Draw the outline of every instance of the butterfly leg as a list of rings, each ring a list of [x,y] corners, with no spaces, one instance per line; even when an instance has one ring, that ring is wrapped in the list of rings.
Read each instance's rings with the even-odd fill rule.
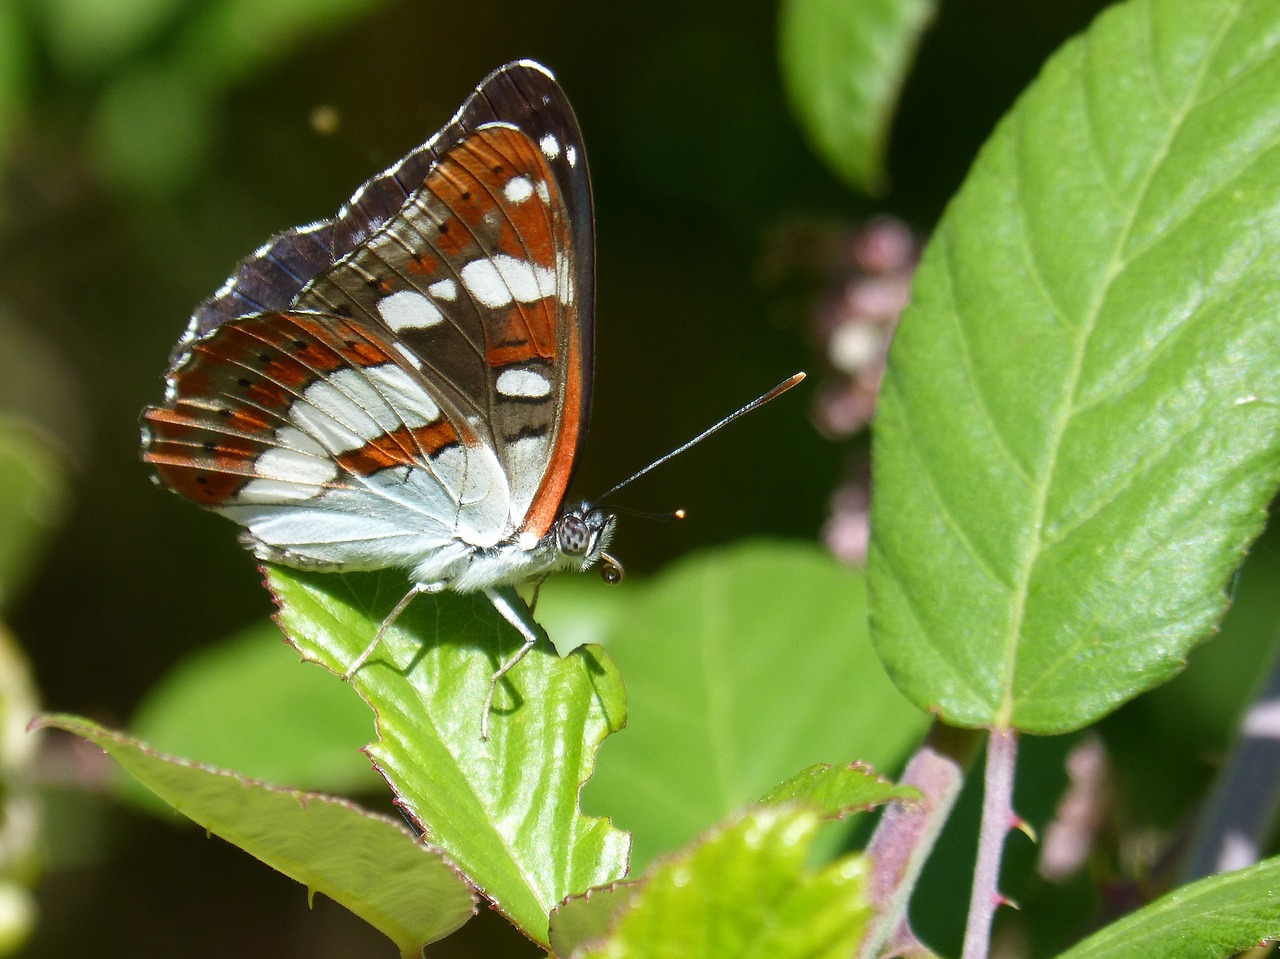
[[[532,583],[532,596],[528,603],[528,607],[530,615],[535,614],[541,588],[548,575],[543,575]]]
[[[343,681],[349,681],[352,677],[365,663],[379,645],[385,633],[417,596],[423,593],[438,592],[444,588],[443,583],[416,583],[397,604],[383,621],[372,640],[342,675]]]
[[[488,740],[489,718],[497,686],[502,677],[523,659],[537,642],[537,636],[526,617],[516,605],[520,602],[513,592],[489,588],[484,591],[495,608],[524,638],[523,645],[492,674],[482,716],[481,733],[482,740]]]

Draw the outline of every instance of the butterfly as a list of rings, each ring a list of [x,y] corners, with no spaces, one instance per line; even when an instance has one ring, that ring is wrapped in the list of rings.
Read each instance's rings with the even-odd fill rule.
[[[485,739],[496,685],[537,641],[524,605],[508,587],[601,563],[607,579],[621,578],[621,567],[607,551],[617,523],[615,512],[565,497],[587,432],[594,378],[594,228],[591,190],[581,133],[570,104],[549,69],[525,59],[491,72],[438,134],[358,189],[336,216],[277,235],[240,263],[227,281],[197,308],[170,358],[164,402],[143,412],[142,456],[163,486],[242,525],[241,540],[259,560],[313,570],[405,570],[412,586],[343,678],[361,668],[387,629],[416,595],[446,590],[483,593],[523,638],[523,646],[494,670],[480,729]]]

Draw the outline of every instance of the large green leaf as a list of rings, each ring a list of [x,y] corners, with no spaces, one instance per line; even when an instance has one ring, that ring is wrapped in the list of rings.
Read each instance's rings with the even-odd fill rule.
[[[140,741],[102,728],[87,720],[68,715],[46,715],[38,724],[63,729],[96,743],[132,775],[184,815],[312,890],[322,892],[369,922],[394,941],[404,956],[418,956],[423,945],[436,941],[463,925],[474,912],[476,899],[453,865],[430,847],[415,838],[402,824],[325,795],[277,788],[229,773],[159,755]]]
[[[961,725],[1011,725],[1042,734],[1078,728],[1177,672],[1189,647],[1211,630],[1225,608],[1224,585],[1258,531],[1280,476],[1280,111],[1280,5],[1271,0],[1135,0],[1112,8],[1054,57],[987,144],[926,253],[914,289],[914,300],[893,346],[875,433],[875,496],[869,573],[874,640],[894,680],[917,704]]]
[[[731,812],[759,798],[784,779],[817,762],[844,766],[855,758],[891,772],[919,738],[928,720],[897,693],[880,668],[867,637],[864,579],[811,545],[758,541],[700,554],[674,565],[653,579],[607,589],[598,583],[554,581],[544,588],[537,613],[554,637],[571,631],[580,592],[594,594],[583,629],[605,642],[627,682],[629,728],[603,746],[598,771],[583,793],[587,809],[610,814],[619,825],[634,831],[636,863],[643,864],[660,852],[678,848]]]
[[[300,663],[297,651],[287,643],[275,623],[263,622],[226,641],[191,654],[149,691],[132,718],[130,731],[159,750],[269,781],[307,789],[343,794],[386,789],[360,750],[373,736],[373,718],[365,704],[335,676]]]
[[[891,116],[921,34],[937,8],[936,0],[864,0],[855,4],[844,0],[784,0],[780,16],[780,61],[784,80],[793,109],[818,153],[850,186],[872,192],[880,185]]]
[[[1110,925],[1062,955],[1058,959],[1174,959],[1223,959],[1249,950],[1263,941],[1280,939],[1280,859],[1272,859],[1248,868],[1204,879],[1170,893],[1154,903]]]
[[[549,911],[566,896],[622,878],[630,840],[606,820],[581,816],[577,803],[579,788],[591,773],[598,743],[624,721],[623,689],[612,666],[596,647],[581,647],[562,660],[545,640],[511,671],[499,687],[487,741],[481,739],[482,710],[493,670],[520,645],[517,632],[500,619],[483,595],[443,594],[419,597],[398,620],[352,683],[375,709],[378,739],[367,751],[392,786],[405,810],[423,827],[426,839],[446,852],[486,896],[536,942],[547,944]],[[341,673],[365,647],[408,586],[403,576],[392,573],[311,574],[272,568],[268,579],[281,604],[280,623],[304,656]]]

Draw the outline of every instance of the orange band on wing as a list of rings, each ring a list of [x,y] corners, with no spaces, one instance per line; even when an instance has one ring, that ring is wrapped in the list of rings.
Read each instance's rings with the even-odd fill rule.
[[[561,507],[575,464],[583,426],[582,389],[583,374],[580,330],[571,317],[572,325],[567,370],[567,383],[561,420],[561,427],[542,482],[532,502],[522,529],[541,538],[549,530]]]

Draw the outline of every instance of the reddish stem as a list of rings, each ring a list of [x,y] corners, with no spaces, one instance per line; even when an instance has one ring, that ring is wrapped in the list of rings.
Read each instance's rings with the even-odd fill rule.
[[[1017,733],[1009,728],[991,731],[987,747],[983,808],[980,828],[978,853],[962,955],[962,959],[988,959],[992,922],[997,905],[1007,901],[997,889],[1004,841],[1012,825],[1019,820],[1012,808],[1012,792],[1017,749]]]
[[[920,803],[895,803],[886,808],[866,852],[871,867],[867,892],[876,917],[859,948],[859,959],[874,959],[885,955],[904,956],[926,954],[911,932],[906,919],[907,904],[924,863],[950,813],[963,785],[965,771],[975,756],[981,741],[977,733],[935,723],[926,741],[907,764],[899,783],[916,787],[923,795]]]

